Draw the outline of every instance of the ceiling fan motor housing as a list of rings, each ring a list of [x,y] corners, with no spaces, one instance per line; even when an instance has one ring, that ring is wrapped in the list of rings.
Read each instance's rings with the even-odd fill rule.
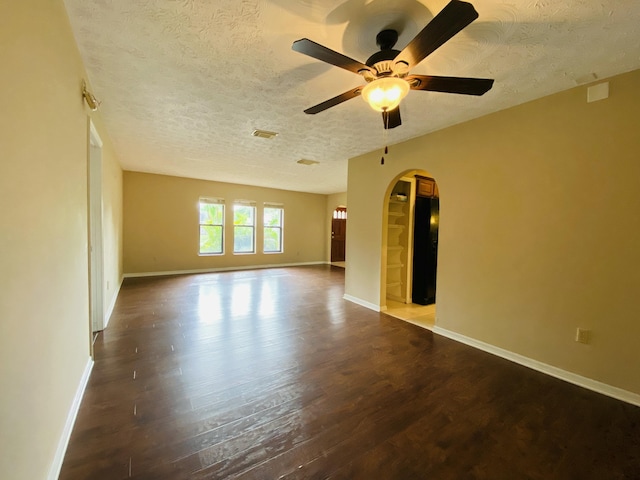
[[[366,62],[367,66],[377,69],[379,75],[392,74],[394,62],[393,61],[400,52],[396,50],[383,50],[373,54]]]
[[[393,61],[401,51],[393,49],[393,47],[396,43],[398,38],[398,34],[396,30],[388,29],[386,30],[382,30],[376,37],[376,42],[381,50],[370,56],[365,63],[368,66],[374,68],[377,72],[377,77],[389,76],[394,74]]]

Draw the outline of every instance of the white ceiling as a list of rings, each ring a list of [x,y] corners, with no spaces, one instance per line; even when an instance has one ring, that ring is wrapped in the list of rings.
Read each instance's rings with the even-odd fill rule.
[[[93,93],[103,102],[100,109],[123,169],[327,194],[346,191],[348,158],[585,83],[640,68],[640,2],[636,0],[471,0],[480,17],[420,64],[411,73],[438,75],[495,78],[494,88],[481,97],[418,91],[411,91],[401,106],[403,124],[385,134],[381,117],[358,97],[316,115],[304,115],[303,110],[364,83],[361,77],[290,50],[294,40],[306,37],[362,62],[378,49],[374,38],[379,31],[392,26],[401,32],[396,48],[400,50],[447,4],[446,0],[65,0],[74,33],[84,60]],[[276,139],[268,140],[250,136],[254,128],[278,132]],[[319,165],[305,166],[295,163],[301,158],[319,161]]]

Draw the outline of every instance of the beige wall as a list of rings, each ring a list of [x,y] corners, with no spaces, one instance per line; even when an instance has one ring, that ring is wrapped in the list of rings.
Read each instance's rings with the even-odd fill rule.
[[[346,294],[380,306],[380,268],[384,195],[391,181],[403,172],[417,168],[431,172],[439,184],[441,203],[437,311],[437,326],[631,392],[640,393],[640,351],[636,345],[640,334],[640,305],[636,299],[640,284],[640,145],[640,70],[610,79],[610,99],[586,104],[586,87],[577,88],[393,146],[387,165],[375,168],[378,152],[349,161],[349,239],[347,250]],[[591,345],[573,342],[577,326],[593,330]]]
[[[126,171],[124,175],[124,269],[127,274],[166,272],[298,263],[324,262],[326,258],[326,196],[297,192]],[[284,203],[284,254],[262,254],[262,230],[257,228],[257,254],[233,255],[233,225],[232,206],[234,200],[251,200],[258,203],[258,220],[261,224],[261,210],[264,202]],[[198,255],[199,239],[199,216],[198,203],[200,197],[215,197],[224,198],[226,202],[225,254],[221,256],[202,256]]]
[[[327,195],[325,221],[327,226],[326,245],[326,261],[330,263],[331,257],[331,228],[333,213],[338,206],[347,207],[347,193],[345,192],[338,193]],[[348,237],[348,230],[347,232],[347,239]]]
[[[88,116],[80,95],[81,81],[85,74],[61,0],[25,0],[18,2],[3,2],[0,8],[0,161],[0,364],[0,470],[3,479],[16,480],[48,478],[73,400],[90,357],[90,338],[88,310],[87,186]],[[105,205],[108,237],[105,242],[109,257],[105,260],[107,276],[117,281],[121,275],[119,244],[120,231],[119,170],[105,132],[98,127],[107,146],[105,154]]]

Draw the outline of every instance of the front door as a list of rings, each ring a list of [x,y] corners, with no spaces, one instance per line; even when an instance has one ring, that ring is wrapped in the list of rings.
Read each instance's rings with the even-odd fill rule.
[[[346,224],[347,216],[345,207],[339,207],[333,212],[332,224],[331,247],[331,262],[340,262],[345,261],[346,235]]]

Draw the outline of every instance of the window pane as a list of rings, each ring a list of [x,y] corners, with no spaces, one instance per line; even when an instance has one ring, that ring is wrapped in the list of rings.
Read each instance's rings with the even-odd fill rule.
[[[213,223],[217,225],[222,225],[223,223],[223,216],[224,206],[222,205],[212,205],[213,209],[212,217],[213,219]]]
[[[254,231],[253,227],[236,226],[234,229],[234,252],[239,253],[254,253]]]
[[[223,221],[223,217],[224,205],[220,204],[212,204],[200,203],[200,224],[222,225]]]
[[[222,235],[222,226],[202,225],[200,227],[200,253],[205,254],[219,254],[223,253],[222,246],[223,246]]]
[[[268,207],[264,206],[264,234],[263,251],[266,253],[283,252],[282,231],[284,210],[280,207]]]
[[[254,224],[255,207],[251,206],[238,205],[234,205],[234,225],[238,225],[253,226]]]
[[[272,208],[264,207],[264,226],[281,226],[281,218],[282,208]]]
[[[281,252],[281,228],[265,227],[264,232],[264,252]]]
[[[215,204],[204,202],[199,202],[199,209],[200,234],[199,243],[199,254],[223,254],[223,237],[224,209],[224,204]]]

